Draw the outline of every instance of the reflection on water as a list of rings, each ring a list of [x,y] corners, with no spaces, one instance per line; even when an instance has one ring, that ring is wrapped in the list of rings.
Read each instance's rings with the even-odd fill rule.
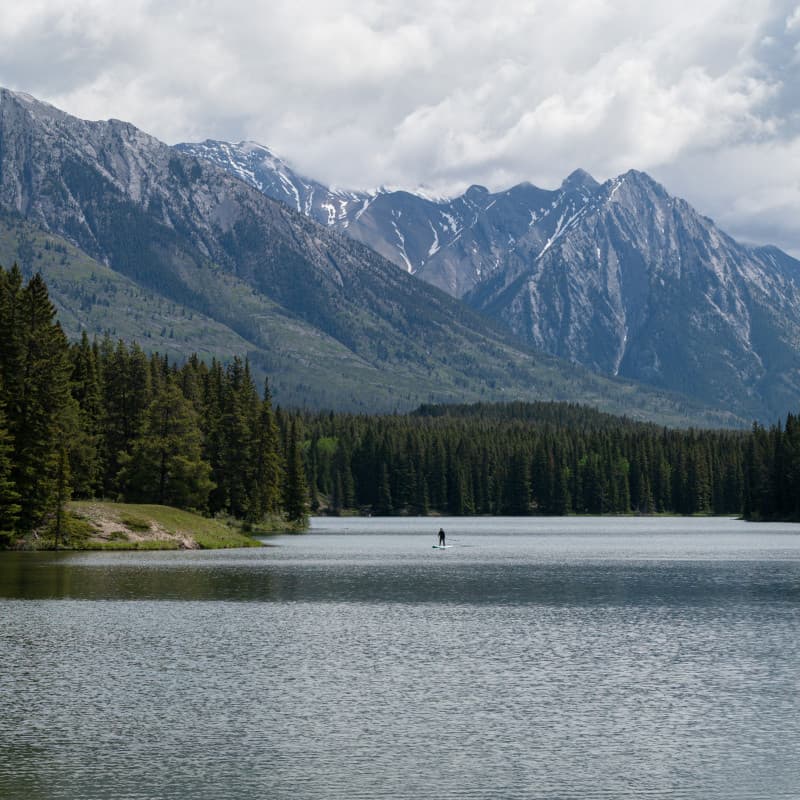
[[[281,538],[264,550],[169,553],[0,554],[0,798],[79,798],[412,798],[445,797],[576,798],[795,798],[800,796],[800,700],[796,689],[800,652],[800,526],[749,526],[728,520],[444,520],[452,550],[433,551],[437,520],[319,520],[310,536]]]

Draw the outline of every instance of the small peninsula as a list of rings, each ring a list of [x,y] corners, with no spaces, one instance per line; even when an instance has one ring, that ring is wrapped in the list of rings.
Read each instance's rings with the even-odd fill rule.
[[[132,504],[90,500],[70,502],[67,507],[65,534],[59,542],[51,535],[32,534],[16,539],[15,546],[19,549],[47,550],[54,549],[79,550],[172,550],[213,549],[262,546],[260,541],[245,533],[237,526],[227,520],[204,517],[193,512],[155,504]]]

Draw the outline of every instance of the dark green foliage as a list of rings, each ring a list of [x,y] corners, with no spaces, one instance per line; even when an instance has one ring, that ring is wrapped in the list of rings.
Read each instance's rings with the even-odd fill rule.
[[[4,382],[5,396],[0,401],[5,405],[9,430],[14,442],[12,479],[20,498],[19,526],[31,530],[51,520],[59,507],[59,498],[68,492],[66,485],[67,467],[62,461],[71,427],[67,418],[72,409],[69,382],[70,367],[67,341],[55,319],[55,310],[49,299],[44,281],[36,274],[22,290],[15,289],[16,279],[12,272],[5,284],[12,287],[4,305],[15,305],[15,328],[9,331],[5,353],[11,367]]]
[[[284,495],[284,507],[288,520],[296,522],[305,520],[308,515],[308,491],[303,463],[298,419],[294,419],[290,424],[288,435]]]
[[[507,514],[511,515],[585,513],[741,513],[743,484],[741,463],[748,438],[746,434],[722,431],[672,431],[607,415],[576,405],[545,403],[426,407],[409,416],[304,415],[309,461],[315,468],[307,473],[319,495],[327,498],[330,513],[356,508],[378,514],[414,514],[432,512],[455,514]]]
[[[6,427],[5,415],[0,407],[0,541],[4,541],[15,527],[20,510],[19,495],[12,480],[12,463],[13,443]]]
[[[226,511],[238,518],[247,518],[254,500],[253,495],[255,481],[252,453],[254,442],[252,436],[256,425],[258,412],[258,397],[248,368],[238,357],[227,368],[225,387],[223,391],[221,424],[223,445],[221,455],[221,469],[216,472],[222,476]]]
[[[71,377],[71,390],[72,396],[77,405],[77,416],[73,437],[69,451],[69,465],[72,476],[73,496],[86,498],[95,496],[102,486],[102,457],[100,446],[102,432],[103,412],[100,377],[98,367],[98,355],[85,332],[80,343],[71,349],[72,372]]]
[[[0,531],[28,532],[45,526],[54,532],[56,544],[70,534],[62,509],[73,493],[88,497],[106,493],[146,502],[166,503],[233,515],[253,523],[281,512],[291,521],[305,521],[311,506],[336,513],[352,509],[384,514],[504,514],[627,513],[743,514],[752,518],[797,518],[800,513],[800,422],[789,414],[784,428],[755,426],[749,434],[725,431],[676,431],[613,417],[571,404],[528,404],[427,407],[412,415],[358,416],[346,414],[273,411],[268,385],[260,398],[246,360],[235,358],[226,366],[192,357],[179,367],[157,353],[147,357],[140,347],[110,340],[69,345],[57,324],[44,282],[36,275],[24,286],[19,270],[0,271]]]
[[[197,414],[189,401],[171,380],[159,391],[148,408],[142,434],[134,443],[131,454],[123,456],[119,480],[124,489],[125,499],[132,502],[146,502],[154,500],[160,504],[201,510],[205,507],[212,484],[210,480],[210,465],[202,459],[202,443]]]
[[[759,425],[754,426],[746,446],[742,465],[733,465],[724,490],[730,492],[729,485],[741,476],[744,487],[744,514],[748,519],[769,519],[800,520],[800,416],[788,414],[784,428],[779,425],[766,429]]]
[[[280,499],[281,463],[279,448],[279,436],[272,407],[271,397],[268,384],[265,383],[264,393],[258,412],[251,446],[253,466],[251,499],[247,515],[255,521],[269,515],[278,513],[281,505]]]
[[[130,348],[121,340],[115,345],[107,338],[100,344],[100,370],[102,378],[103,432],[103,455],[104,467],[103,492],[105,496],[114,497],[121,493],[118,476],[124,457],[130,455],[134,442],[141,433],[146,410],[151,399],[151,371],[143,351],[135,344]]]
[[[110,496],[222,512],[253,522],[283,513],[284,467],[279,434],[268,390],[259,398],[247,362],[236,359],[225,369],[214,361],[210,368],[194,355],[180,369],[158,354],[148,357],[139,346],[109,339],[92,343],[86,335],[71,347],[54,319],[55,311],[42,278],[37,274],[24,286],[19,269],[0,270],[0,532],[12,535],[47,528],[57,545],[70,535],[63,510],[70,497]],[[292,495],[294,520],[306,517],[305,484],[301,445],[295,441],[292,456],[296,493]]]

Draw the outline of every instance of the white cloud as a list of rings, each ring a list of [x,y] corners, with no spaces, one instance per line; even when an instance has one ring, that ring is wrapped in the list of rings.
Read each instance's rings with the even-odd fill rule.
[[[800,7],[776,0],[675,0],[670,4],[644,4],[637,0],[510,0],[495,7],[480,0],[410,0],[398,5],[376,0],[246,2],[242,0],[108,3],[101,0],[30,0],[7,10],[0,33],[0,84],[28,91],[82,117],[127,119],[167,141],[250,138],[269,145],[308,174],[342,186],[423,185],[436,192],[453,192],[477,181],[495,188],[525,179],[553,186],[578,165],[604,179],[634,166],[665,177],[666,186],[747,235],[747,220],[769,216],[788,221],[780,231],[784,246],[792,247],[789,217],[800,213],[800,199],[790,189],[800,181],[800,164],[786,154],[796,152],[797,100],[792,62],[800,34]],[[752,198],[746,206],[732,199]]]

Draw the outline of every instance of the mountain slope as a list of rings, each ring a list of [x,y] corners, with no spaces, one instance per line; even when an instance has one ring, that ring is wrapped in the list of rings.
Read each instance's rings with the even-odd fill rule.
[[[375,197],[377,193],[339,191],[299,175],[268,148],[253,142],[242,142],[235,144],[212,140],[199,143],[183,143],[176,145],[175,149],[186,155],[211,162],[238,177],[264,194],[283,203],[298,212],[326,226],[345,227]]]
[[[404,191],[344,192],[326,187],[314,180],[301,176],[267,148],[250,142],[231,143],[207,140],[197,144],[183,143],[175,147],[182,152],[211,162],[238,176],[270,197],[284,203],[322,224],[345,233],[404,269],[459,298],[500,264],[518,237],[526,233],[535,219],[542,216],[560,192],[540,189],[526,182],[503,192],[491,195],[484,187],[473,186],[460,196],[449,200],[434,200]],[[579,178],[564,184],[568,193],[585,191]]]
[[[768,417],[779,416],[796,405],[800,387],[800,263],[775,248],[752,248],[738,244],[683,201],[672,197],[658,184],[642,172],[631,171],[595,190],[555,236],[543,243],[533,232],[519,241],[505,266],[467,295],[467,302],[499,319],[537,347],[598,370],[682,392],[734,409],[741,414]]]
[[[60,323],[70,338],[77,339],[85,331],[91,336],[120,338],[139,341],[143,346],[179,360],[195,352],[205,357],[225,358],[232,352],[248,350],[248,343],[229,328],[202,314],[150,291],[88,256],[61,237],[47,232],[14,213],[0,209],[0,265],[18,264],[26,280],[38,271],[46,280],[50,297],[57,309]]]
[[[460,197],[435,202],[406,192],[385,192],[340,205],[340,213],[322,221],[365,243],[400,266],[490,316],[539,349],[613,376],[621,376],[691,396],[746,417],[773,419],[796,407],[800,384],[800,263],[776,249],[741,246],[683,201],[673,197],[645,174],[634,171],[602,185],[579,169],[552,192],[525,183],[495,194],[475,185]],[[243,160],[242,145],[205,144],[210,153],[223,149],[230,166]],[[290,182],[306,182],[270,153],[271,161],[260,160],[262,173],[277,167]]]
[[[451,297],[425,286],[357,242],[353,242],[274,201],[217,165],[177,151],[123,121],[93,122],[81,121],[35,99],[3,90],[0,94],[0,205],[46,235],[62,237],[85,254],[154,295],[214,321],[222,332],[247,342],[252,363],[273,378],[277,401],[369,410],[408,408],[421,402],[522,398],[580,399],[606,409],[671,422],[736,422],[730,415],[709,414],[684,398],[666,397],[621,382],[604,379],[545,356],[533,354]]]

